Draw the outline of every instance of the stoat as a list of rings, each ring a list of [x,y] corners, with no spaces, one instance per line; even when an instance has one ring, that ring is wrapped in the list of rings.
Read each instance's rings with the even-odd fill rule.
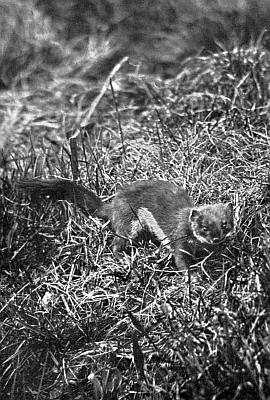
[[[208,205],[194,206],[186,191],[172,183],[160,180],[146,180],[134,182],[118,191],[110,204],[105,203],[92,191],[74,182],[63,179],[22,179],[17,185],[20,190],[35,196],[43,196],[48,195],[54,199],[66,200],[76,204],[83,212],[109,221],[114,232],[113,251],[125,250],[130,241],[134,242],[143,231],[147,231],[163,245],[169,246],[174,256],[176,265],[179,270],[185,270],[187,266],[193,264],[198,257],[203,257],[213,251],[219,250],[223,247],[226,240],[233,232],[233,209],[231,203],[219,203]]]

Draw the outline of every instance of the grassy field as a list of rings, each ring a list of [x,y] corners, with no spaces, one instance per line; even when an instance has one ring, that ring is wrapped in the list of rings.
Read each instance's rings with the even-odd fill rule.
[[[142,1],[137,4],[125,25],[128,2],[118,1],[115,9],[110,1],[85,1],[85,6],[93,7],[89,26],[89,14],[75,7],[76,2],[24,2],[1,0],[0,5],[1,54],[0,69],[0,191],[0,272],[0,397],[4,400],[168,399],[239,400],[270,399],[270,265],[269,236],[270,229],[269,128],[269,82],[270,56],[262,29],[266,28],[270,10],[267,1],[231,2],[192,1],[183,11],[184,1],[158,2],[158,6],[147,13]],[[113,254],[110,247],[113,235],[103,221],[86,217],[67,202],[35,201],[16,192],[15,184],[21,177],[52,176],[78,179],[108,202],[121,184],[141,179],[161,178],[185,186],[196,204],[233,201],[235,214],[235,235],[225,251],[199,264],[196,281],[186,282],[166,250],[150,243],[133,248],[131,254]],[[162,34],[161,47],[153,48],[154,33]],[[209,21],[218,21],[220,37]]]

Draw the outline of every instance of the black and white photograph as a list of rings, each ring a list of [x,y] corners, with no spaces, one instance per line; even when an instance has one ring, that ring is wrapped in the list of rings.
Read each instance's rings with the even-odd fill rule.
[[[270,0],[0,0],[0,400],[270,400]]]

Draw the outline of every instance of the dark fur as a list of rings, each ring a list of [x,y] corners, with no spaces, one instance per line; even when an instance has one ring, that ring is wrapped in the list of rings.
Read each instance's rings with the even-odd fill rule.
[[[51,179],[47,180],[35,179],[23,179],[17,185],[20,190],[27,192],[34,196],[40,196],[49,195],[53,198],[67,200],[77,205],[87,214],[93,215],[110,221],[112,228],[116,234],[113,243],[113,250],[117,251],[125,249],[128,244],[128,239],[134,241],[140,233],[146,230],[156,237],[164,244],[169,245],[173,252],[178,269],[185,269],[188,264],[192,264],[198,256],[202,257],[220,248],[226,237],[230,235],[233,229],[233,212],[231,204],[218,204],[195,207],[185,190],[171,183],[164,181],[138,181],[127,186],[118,191],[110,204],[104,204],[95,193],[73,182],[62,179]]]

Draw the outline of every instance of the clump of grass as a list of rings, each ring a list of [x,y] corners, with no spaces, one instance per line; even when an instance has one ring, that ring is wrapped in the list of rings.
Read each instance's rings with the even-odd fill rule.
[[[268,107],[267,73],[270,59],[264,49],[254,47],[189,59],[175,80],[165,81],[121,70],[113,78],[114,97],[109,84],[86,127],[80,128],[90,108],[86,100],[89,88],[83,75],[77,75],[74,90],[65,69],[53,69],[58,83],[47,81],[46,95],[40,99],[40,92],[15,92],[14,98],[23,105],[9,117],[13,128],[13,147],[2,166],[0,215],[1,221],[1,346],[0,387],[3,398],[24,399],[74,399],[177,398],[221,399],[242,398],[269,398],[269,281],[269,234]],[[71,128],[76,134],[79,180],[94,189],[106,200],[113,194],[119,184],[145,178],[163,178],[186,186],[197,204],[231,200],[235,203],[236,236],[226,251],[199,266],[197,281],[187,284],[164,249],[159,249],[152,243],[134,248],[130,254],[112,254],[110,247],[112,234],[101,221],[87,218],[72,206],[63,202],[52,203],[45,199],[41,204],[19,196],[14,189],[15,181],[22,176],[44,176],[55,175],[72,178],[71,151],[65,133]],[[77,90],[81,93],[76,102],[63,101],[74,97]],[[97,83],[97,94],[101,93],[102,84]]]

